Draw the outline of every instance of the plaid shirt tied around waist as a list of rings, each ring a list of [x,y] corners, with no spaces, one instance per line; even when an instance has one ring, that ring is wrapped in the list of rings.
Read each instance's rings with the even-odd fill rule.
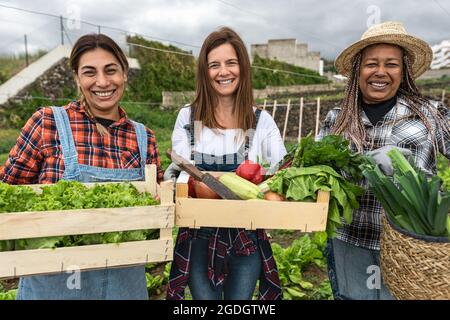
[[[208,277],[213,287],[223,286],[228,272],[226,258],[230,251],[235,250],[236,255],[250,255],[258,249],[261,255],[262,270],[259,281],[259,300],[282,300],[282,292],[276,264],[268,238],[264,230],[257,230],[258,245],[255,245],[251,239],[246,234],[244,229],[217,228],[214,234],[209,238],[208,253]],[[173,264],[176,266],[172,267],[167,290],[166,300],[184,300],[184,292],[188,282],[191,247],[191,241],[194,236],[195,230],[186,228],[180,228],[175,248]]]

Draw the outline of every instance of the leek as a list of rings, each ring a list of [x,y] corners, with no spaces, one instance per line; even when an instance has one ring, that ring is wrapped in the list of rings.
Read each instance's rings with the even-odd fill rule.
[[[440,236],[450,237],[450,219],[448,215],[450,207],[450,191],[440,191],[442,181],[437,175],[428,180],[426,175],[411,165],[401,152],[397,149],[393,149],[387,153],[392,161],[394,172],[394,176],[390,178],[384,175],[374,162],[369,159],[370,163],[365,166],[363,174],[367,179],[373,192],[382,205],[390,219],[393,223],[404,229],[419,235]]]

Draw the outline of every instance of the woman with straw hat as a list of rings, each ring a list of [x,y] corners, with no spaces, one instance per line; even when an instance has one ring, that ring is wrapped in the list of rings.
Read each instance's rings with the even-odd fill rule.
[[[416,86],[415,79],[428,69],[432,58],[432,50],[426,42],[408,34],[400,22],[385,22],[371,27],[362,35],[361,40],[351,45],[340,54],[335,62],[338,72],[348,77],[348,81],[343,101],[340,107],[332,109],[327,115],[317,139],[321,139],[328,134],[342,134],[350,141],[352,149],[371,155],[385,174],[392,174],[392,165],[386,153],[393,148],[397,148],[412,159],[416,166],[429,175],[436,174],[436,162],[438,151],[450,159],[450,132],[448,122],[449,113],[447,107],[424,98]],[[376,200],[373,194],[367,190],[360,200],[360,208],[353,212],[353,221],[340,229],[336,238],[329,241],[327,248],[328,271],[335,299],[393,299],[392,295],[382,282],[379,265],[381,204]]]

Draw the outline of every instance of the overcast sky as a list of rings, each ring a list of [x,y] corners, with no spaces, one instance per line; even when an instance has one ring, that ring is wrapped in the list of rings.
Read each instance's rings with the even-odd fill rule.
[[[7,8],[6,6],[66,17],[72,19],[64,23],[66,34],[64,42],[74,41],[82,34],[97,31],[97,27],[78,22],[79,20],[126,30],[132,33],[137,33],[178,46],[183,49],[192,51],[197,54],[204,38],[212,31],[220,26],[230,26],[238,32],[249,47],[254,43],[267,43],[267,39],[296,38],[298,42],[307,42],[311,51],[320,51],[323,57],[334,59],[339,52],[351,43],[358,40],[369,24],[379,21],[397,20],[403,22],[408,32],[422,38],[433,45],[450,38],[450,0],[390,0],[359,0],[325,0],[319,1],[305,0],[101,0],[0,0],[0,51],[9,53],[23,51],[25,33],[32,51],[39,48],[49,50],[61,42],[59,19]],[[101,31],[120,41],[121,37],[118,31],[102,27]]]

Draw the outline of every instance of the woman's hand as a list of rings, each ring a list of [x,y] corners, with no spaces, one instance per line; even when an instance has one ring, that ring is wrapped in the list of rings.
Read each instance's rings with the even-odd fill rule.
[[[382,172],[387,176],[393,176],[393,169],[392,162],[390,158],[387,154],[390,150],[394,149],[398,149],[407,159],[413,154],[409,149],[402,148],[392,145],[387,145],[375,150],[369,151],[365,154],[372,157]]]

